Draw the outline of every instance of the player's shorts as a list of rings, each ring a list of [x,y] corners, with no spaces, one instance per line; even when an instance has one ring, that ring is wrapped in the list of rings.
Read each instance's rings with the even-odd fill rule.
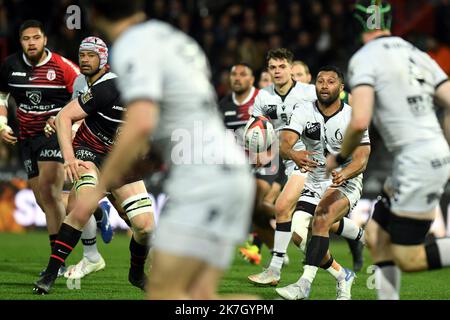
[[[296,165],[294,161],[290,160],[285,160],[284,163],[285,169],[285,173],[287,177],[288,178],[294,175],[300,176],[307,177],[308,173],[309,172],[303,171]]]
[[[86,145],[82,143],[81,143],[75,147],[74,148],[75,157],[80,160],[94,163],[98,169],[102,167],[101,166],[106,156],[106,154],[102,154],[93,150]]]
[[[442,195],[450,174],[450,153],[448,145],[443,138],[442,141],[423,143],[418,146],[411,146],[394,155],[394,159],[392,175],[390,181],[392,192],[390,195],[391,209],[392,212],[403,212],[420,214],[420,213],[432,211],[438,204]]]
[[[100,153],[93,150],[83,143],[79,143],[74,149],[75,157],[80,160],[84,161],[88,161],[94,163],[97,168],[100,169],[107,155],[107,154]],[[142,173],[138,172],[134,172],[132,167],[131,171],[124,175],[120,183],[123,187],[123,185],[139,181],[143,179]]]
[[[296,210],[300,210],[311,213],[311,208],[315,207],[318,205],[327,189],[332,188],[339,190],[349,201],[349,212],[355,207],[361,196],[362,192],[362,174],[347,181],[344,184],[338,187],[332,187],[332,182],[329,180],[322,182],[318,182],[306,181],[304,188],[298,201],[298,203],[301,203],[304,208],[300,208],[298,204]],[[309,203],[311,205],[306,205],[305,203]],[[313,210],[312,214],[315,212]]]
[[[344,182],[341,186],[337,187],[330,187],[336,189],[340,191],[342,194],[346,196],[349,201],[349,212],[350,212],[354,209],[362,195],[363,183],[363,176],[364,175],[360,174],[359,175],[355,177]]]
[[[19,147],[22,158],[27,175],[29,179],[39,176],[38,162],[45,161],[53,161],[61,163],[65,163],[64,162],[59,146],[56,133],[47,138],[45,135],[41,135],[19,141]]]
[[[421,220],[404,217],[400,217],[392,213],[390,209],[390,202],[389,197],[385,194],[383,194],[377,198],[379,199],[375,205],[372,219],[377,222],[377,224],[389,234],[391,239],[391,243],[399,245],[406,245],[406,246],[423,244],[430,229],[432,222],[431,220]]]
[[[155,249],[178,256],[188,257],[198,259],[221,269],[226,269],[230,264],[235,254],[235,245],[245,239],[249,229],[254,201],[255,185],[254,178],[247,166],[230,166],[226,167],[213,165],[203,166],[173,166],[165,183],[165,193],[170,197],[161,214],[155,234],[153,245]]]
[[[286,183],[287,179],[285,173],[285,169],[281,156],[278,160],[278,163],[272,162],[270,166],[258,168],[254,168],[254,174],[256,179],[260,179],[267,182],[270,186],[271,185],[276,182],[282,186]]]
[[[331,184],[330,180],[322,182],[318,182],[306,181],[303,189],[299,198],[297,206],[296,211],[301,210],[309,213],[314,214],[315,207],[316,207],[321,200],[323,195],[328,188]],[[298,206],[303,202],[303,208]],[[311,213],[311,208],[314,208],[314,209]],[[310,205],[306,205],[306,203]]]

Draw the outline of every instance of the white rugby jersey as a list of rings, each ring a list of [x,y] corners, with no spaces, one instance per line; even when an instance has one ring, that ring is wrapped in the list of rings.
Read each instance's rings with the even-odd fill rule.
[[[288,125],[293,111],[298,108],[303,101],[313,102],[317,99],[315,87],[314,85],[297,82],[294,82],[294,85],[285,96],[281,96],[276,92],[274,84],[266,87],[259,91],[258,95],[256,96],[252,114],[254,117],[259,116],[265,116],[270,118],[274,126],[275,130],[279,130],[285,126]]]
[[[210,82],[210,71],[207,59],[199,45],[190,37],[166,23],[156,20],[152,20],[132,27],[117,40],[113,48],[112,68],[118,75],[118,86],[123,100],[126,104],[138,99],[146,99],[159,103],[160,113],[159,124],[153,135],[153,142],[162,146],[166,162],[171,164],[171,147],[178,143],[185,143],[184,152],[192,152],[194,164],[202,164],[210,160],[213,164],[226,161],[237,163],[245,163],[245,157],[235,144],[232,135],[226,135],[226,131],[218,111],[216,93]]]
[[[306,147],[307,151],[318,153],[309,157],[319,163],[318,167],[308,174],[307,181],[316,182],[323,182],[327,180],[325,167],[327,153],[335,154],[340,152],[344,134],[350,122],[352,111],[351,107],[343,102],[341,102],[341,106],[337,112],[330,116],[325,116],[318,107],[316,102],[306,102],[300,105],[292,114],[291,120],[289,125],[285,126],[282,130],[288,130],[296,132],[300,137]],[[370,145],[368,130],[366,130],[361,140],[361,145]],[[341,166],[346,167],[351,161],[351,157]]]
[[[351,58],[349,66],[349,81],[352,88],[362,85],[371,85],[375,91],[375,105],[373,119],[389,151],[397,151],[406,146],[423,141],[430,141],[437,138],[441,140],[443,135],[435,113],[433,99],[436,88],[449,78],[437,64],[434,60],[408,42],[398,37],[390,36],[378,38],[367,43]]]

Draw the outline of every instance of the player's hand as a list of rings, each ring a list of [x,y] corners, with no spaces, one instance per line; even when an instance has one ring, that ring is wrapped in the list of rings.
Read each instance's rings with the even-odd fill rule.
[[[44,132],[46,137],[49,137],[56,132],[55,116],[51,116],[47,121],[45,126],[44,128]]]
[[[0,135],[2,140],[7,143],[12,145],[16,144],[18,139],[17,138],[14,134],[12,128],[5,124],[0,129]]]
[[[307,172],[311,171],[318,166],[318,163],[314,160],[310,159],[309,156],[316,154],[318,153],[316,152],[312,152],[304,150],[302,151],[292,151],[291,154],[291,158],[303,171]]]
[[[89,170],[90,168],[89,164],[87,162],[74,158],[73,159],[67,160],[65,161],[64,166],[65,175],[64,177],[65,181],[67,179],[73,183],[74,181],[79,179],[80,178],[79,169],[80,167],[84,167],[84,168]]]
[[[338,163],[336,161],[336,156],[331,154],[329,154],[326,159],[326,172],[327,178],[333,170],[338,167]]]
[[[332,177],[332,181],[333,185],[331,186],[336,187],[342,185],[347,179],[347,177],[344,171],[343,170],[339,171],[333,170],[331,173]]]

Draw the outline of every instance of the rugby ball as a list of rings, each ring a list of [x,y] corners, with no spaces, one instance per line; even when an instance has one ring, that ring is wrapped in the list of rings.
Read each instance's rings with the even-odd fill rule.
[[[244,136],[245,148],[250,152],[255,153],[259,153],[267,151],[272,145],[277,138],[276,133],[272,124],[267,117],[260,116],[258,117],[252,117],[247,124],[244,130]]]

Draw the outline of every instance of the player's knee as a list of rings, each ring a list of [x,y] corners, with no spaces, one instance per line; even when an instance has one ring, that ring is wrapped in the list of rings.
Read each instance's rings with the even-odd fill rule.
[[[287,200],[285,199],[278,199],[275,204],[275,208],[276,214],[277,219],[288,219],[291,217],[291,213],[293,206],[294,205]]]
[[[62,201],[62,194],[61,196],[62,191],[60,187],[57,186],[50,181],[45,179],[41,182],[39,182],[39,187],[40,201],[47,204],[52,203],[58,201]]]
[[[294,243],[305,253],[306,248],[306,244],[308,239],[308,235],[310,224],[312,219],[312,215],[306,212],[302,211],[297,211],[293,213],[292,223],[292,227],[293,234],[292,238]]]

